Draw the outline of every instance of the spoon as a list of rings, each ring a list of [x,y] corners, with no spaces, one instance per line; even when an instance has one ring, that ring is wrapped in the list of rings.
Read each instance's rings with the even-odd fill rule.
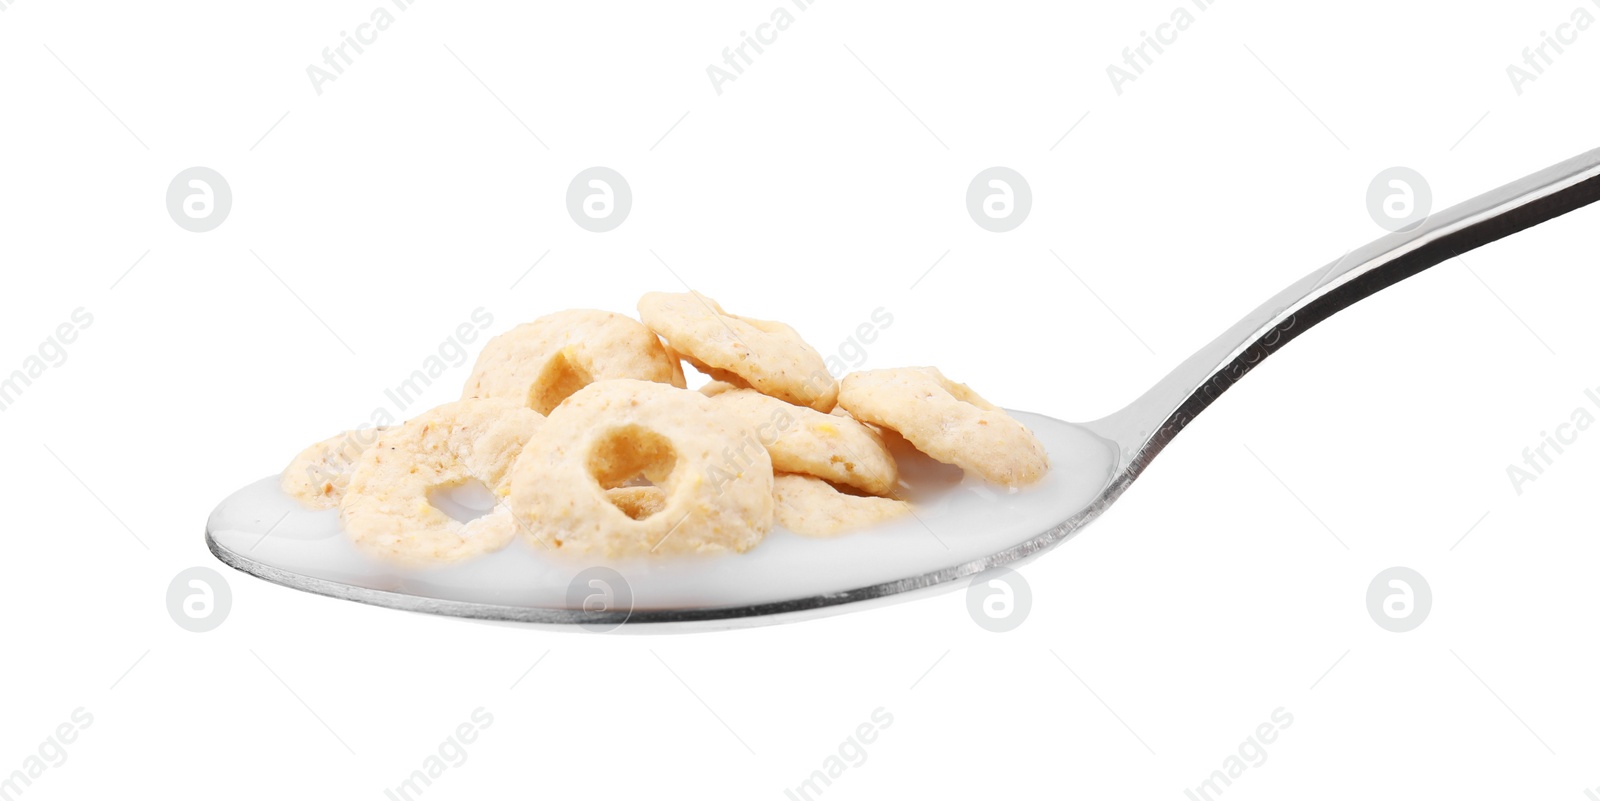
[[[1053,468],[1041,484],[1014,494],[983,485],[903,448],[896,455],[917,510],[913,517],[835,539],[808,539],[778,529],[748,554],[684,559],[637,558],[593,565],[515,545],[468,563],[415,572],[384,565],[357,552],[340,531],[335,510],[305,511],[278,489],[276,476],[249,485],[224,501],[207,521],[207,546],[220,561],[248,574],[304,591],[402,610],[540,626],[647,632],[730,628],[786,622],[864,608],[956,588],[959,581],[996,568],[1019,566],[1060,543],[1105,513],[1186,425],[1265,358],[1332,314],[1427,268],[1600,199],[1600,150],[1594,150],[1432,215],[1414,228],[1378,239],[1289,286],[1204,347],[1128,406],[1097,421],[1073,424],[1036,414],[1012,412],[1044,442]],[[464,495],[439,502],[440,508],[481,507],[483,500]]]

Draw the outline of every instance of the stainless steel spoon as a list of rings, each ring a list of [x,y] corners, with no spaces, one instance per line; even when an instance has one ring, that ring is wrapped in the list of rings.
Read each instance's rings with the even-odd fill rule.
[[[1127,407],[1100,420],[1076,425],[1029,414],[1024,421],[1070,453],[1075,474],[1090,477],[1089,492],[1073,492],[1052,524],[997,551],[935,569],[918,569],[898,578],[753,603],[678,604],[585,609],[583,605],[532,605],[430,591],[431,586],[385,575],[311,574],[254,555],[255,548],[272,533],[270,512],[249,509],[249,492],[272,491],[271,482],[248,488],[219,508],[208,525],[207,546],[223,563],[273,582],[320,594],[404,610],[536,625],[609,629],[626,623],[625,631],[727,628],[784,622],[857,609],[956,587],[956,582],[994,568],[1019,565],[1062,542],[1108,509],[1186,425],[1261,361],[1316,324],[1360,300],[1432,266],[1600,199],[1600,150],[1593,150],[1433,215],[1416,228],[1375,240],[1286,288],[1207,345]],[[1051,451],[1059,471],[1063,454]]]

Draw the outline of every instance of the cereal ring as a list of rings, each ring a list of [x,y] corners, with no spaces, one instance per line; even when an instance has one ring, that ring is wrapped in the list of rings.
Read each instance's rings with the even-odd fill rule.
[[[1049,468],[1046,450],[1027,428],[962,384],[952,382],[933,367],[865,371],[851,374],[842,381],[840,405],[860,420],[897,431],[918,450],[939,461],[957,466],[996,484],[1018,486],[1036,483]]]
[[[784,324],[727,314],[714,300],[698,293],[652,293],[645,294],[637,304],[641,319],[695,367],[715,379],[751,386],[763,393],[826,413],[834,408],[838,387],[819,353],[803,341],[794,329]]]
[[[865,425],[847,416],[824,413],[769,397],[751,389],[730,388],[714,395],[713,403],[755,432],[760,443],[766,447],[775,471],[809,475],[850,486],[872,495],[886,495],[894,488],[898,477],[896,464],[880,436]]]
[[[779,473],[774,479],[775,517],[777,524],[795,533],[810,537],[829,537],[896,518],[912,511],[910,504],[898,499],[847,495],[823,480],[810,476]]]
[[[505,498],[511,465],[544,420],[538,413],[505,399],[470,399],[446,404],[423,414],[381,437],[362,457],[351,478],[340,508],[341,523],[359,548],[378,557],[409,564],[451,562],[498,550],[513,538],[517,524],[503,503],[489,514],[463,524],[430,503],[430,491],[478,479],[499,498]]]
[[[281,475],[280,488],[308,509],[330,509],[338,506],[360,457],[389,426],[351,430],[309,446],[294,458]]]
[[[569,395],[591,382],[617,378],[632,378],[665,383],[681,388],[686,385],[679,358],[649,329],[637,321],[615,313],[592,310],[569,310],[548,315],[490,339],[483,349],[464,388],[462,399],[496,397],[511,399],[545,415]]]
[[[513,469],[509,500],[512,511],[525,525],[525,537],[542,546],[608,555],[728,551],[743,552],[760,542],[772,525],[772,465],[765,450],[757,447],[737,463],[723,462],[726,445],[754,436],[700,393],[644,381],[623,379],[597,382],[573,394],[553,412],[538,437],[531,441]],[[638,519],[633,514],[654,508],[648,504],[615,503],[610,493],[643,475],[663,493],[659,510]]]

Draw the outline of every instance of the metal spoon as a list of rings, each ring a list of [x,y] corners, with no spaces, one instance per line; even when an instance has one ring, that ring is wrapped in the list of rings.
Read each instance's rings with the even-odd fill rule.
[[[1018,414],[1047,443],[1057,480],[1044,488],[1048,516],[1015,514],[1006,496],[980,489],[953,490],[949,520],[965,520],[974,534],[952,543],[934,533],[944,553],[920,539],[917,546],[895,545],[904,560],[874,567],[854,584],[827,586],[828,570],[772,572],[759,593],[719,594],[704,585],[762,562],[723,562],[727,571],[694,578],[702,588],[676,598],[635,596],[628,604],[614,603],[615,579],[572,577],[606,590],[605,603],[531,603],[517,593],[476,586],[480,582],[400,575],[393,572],[329,567],[320,554],[343,543],[330,513],[298,513],[277,494],[273,478],[248,487],[221,504],[208,523],[207,546],[223,563],[269,581],[315,593],[392,608],[485,620],[563,627],[644,631],[728,628],[786,622],[867,607],[957,587],[956,582],[994,568],[1019,565],[1062,542],[1108,509],[1186,425],[1261,361],[1316,324],[1360,300],[1432,266],[1600,199],[1600,150],[1593,150],[1436,214],[1409,231],[1389,235],[1356,250],[1288,287],[1207,345],[1127,407],[1100,420],[1076,425],[1033,414]],[[848,537],[811,546],[768,542],[759,547],[789,557],[781,549],[858,547]],[[288,541],[275,558],[256,549],[282,528],[277,536]],[[635,577],[648,578],[660,572],[657,564],[635,565]],[[513,582],[532,568],[530,562],[506,567]],[[826,554],[837,565],[849,561],[844,550]],[[531,552],[506,559],[536,559]]]

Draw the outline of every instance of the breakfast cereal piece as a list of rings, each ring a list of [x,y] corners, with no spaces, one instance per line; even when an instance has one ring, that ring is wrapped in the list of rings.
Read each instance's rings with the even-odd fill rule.
[[[829,537],[888,521],[910,513],[910,504],[899,499],[850,495],[842,492],[827,482],[811,476],[781,473],[774,478],[775,518],[777,524],[798,534],[810,537]]]
[[[774,471],[810,475],[855,488],[872,495],[886,495],[894,488],[898,476],[896,463],[879,435],[865,425],[845,415],[827,414],[764,395],[751,389],[729,389],[713,395],[713,403],[733,416],[757,434],[757,441],[769,451]]]
[[[746,385],[768,395],[824,412],[834,409],[838,387],[820,354],[808,344],[789,325],[728,314],[714,300],[696,292],[680,293],[652,292],[643,296],[638,305],[641,320],[695,367],[715,379]]]
[[[545,415],[569,395],[591,382],[617,378],[633,378],[685,387],[680,359],[648,327],[623,315],[597,310],[568,310],[545,316],[488,340],[464,388],[462,398],[507,398]]]
[[[351,430],[314,444],[301,451],[283,472],[280,479],[280,488],[308,509],[324,510],[337,507],[361,456],[388,427],[376,427]]]
[[[1048,455],[1036,436],[1004,411],[986,401],[966,386],[949,380],[933,367],[911,367],[853,373],[844,377],[839,398],[840,405],[860,420],[897,431],[919,451],[939,461],[957,466],[998,485],[1019,486],[1036,483],[1048,470]]]
[[[593,383],[573,394],[550,415],[539,435],[531,440],[513,469],[508,504],[523,526],[524,538],[538,547],[608,556],[709,552],[743,552],[759,543],[773,524],[772,462],[763,448],[742,456],[726,453],[728,445],[754,436],[744,425],[699,393],[658,383],[621,379]],[[654,505],[616,501],[610,492],[633,485],[642,478],[662,492],[660,508],[647,515]]]
[[[477,480],[503,501],[512,464],[545,419],[536,412],[507,399],[468,399],[439,406],[387,432],[362,455],[340,504],[340,520],[360,550],[393,562],[414,565],[454,562],[500,549],[514,537],[517,523],[503,502],[487,515],[463,524],[430,503],[429,492]]]

